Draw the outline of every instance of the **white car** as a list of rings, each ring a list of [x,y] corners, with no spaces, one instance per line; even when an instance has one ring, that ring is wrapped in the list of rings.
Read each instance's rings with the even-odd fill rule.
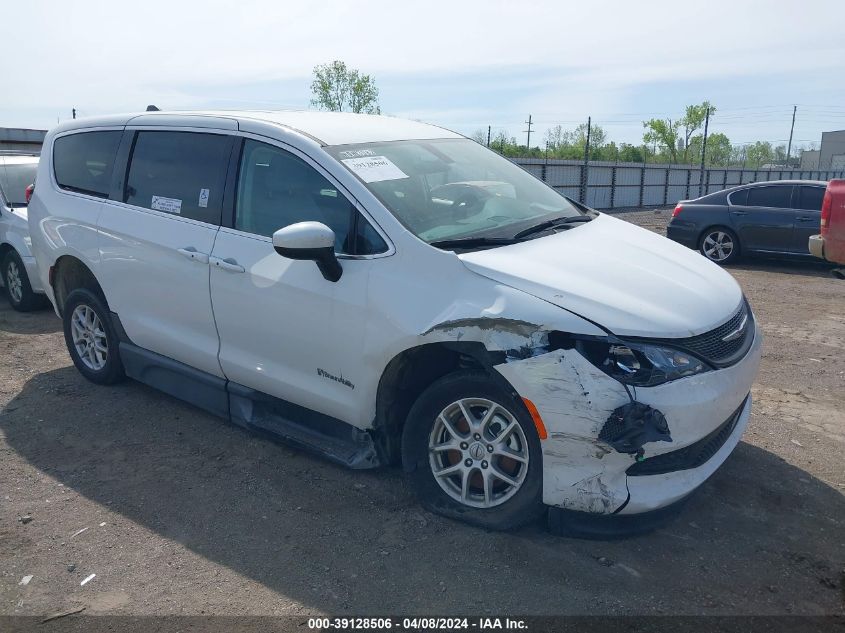
[[[473,141],[439,127],[381,116],[307,112],[159,112],[67,122],[48,133],[29,217],[33,246],[47,293],[62,319],[69,352],[80,373],[96,383],[113,383],[127,375],[240,424],[268,431],[355,469],[400,462],[426,508],[487,528],[506,529],[533,520],[549,506],[555,526],[597,525],[599,532],[626,525],[625,517],[665,508],[689,495],[722,464],[739,441],[751,413],[750,389],[760,362],[761,335],[748,304],[732,276],[696,253],[663,237],[574,203],[510,162]]]
[[[36,267],[36,262],[30,250],[29,228],[27,221],[27,211],[28,197],[31,193],[30,186],[34,183],[39,159],[37,155],[14,153],[0,154],[0,272],[0,282],[4,286],[11,306],[18,311],[27,311],[42,307],[46,304]]]

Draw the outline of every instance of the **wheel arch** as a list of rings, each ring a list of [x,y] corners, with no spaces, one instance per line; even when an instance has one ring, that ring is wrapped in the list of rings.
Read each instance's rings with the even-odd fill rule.
[[[51,284],[53,289],[56,307],[61,315],[67,297],[74,289],[85,288],[95,293],[108,307],[108,303],[102,288],[93,272],[83,261],[72,255],[62,255],[54,262],[51,278]]]
[[[378,383],[376,398],[376,414],[372,432],[378,448],[387,463],[399,463],[402,431],[410,409],[425,389],[442,377],[460,370],[473,369],[482,372],[518,398],[518,394],[506,379],[493,366],[504,361],[504,352],[489,352],[482,342],[432,342],[408,348],[395,355],[384,368]]]
[[[17,252],[17,250],[11,243],[7,242],[2,242],[0,245],[0,261],[11,251]]]

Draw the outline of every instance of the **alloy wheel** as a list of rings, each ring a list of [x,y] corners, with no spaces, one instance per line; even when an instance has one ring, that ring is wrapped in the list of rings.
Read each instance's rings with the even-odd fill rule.
[[[10,296],[16,304],[21,303],[23,296],[23,284],[19,267],[15,261],[9,261],[7,269],[6,279],[6,283],[8,290]]]
[[[721,262],[727,260],[734,251],[735,246],[733,238],[727,233],[723,231],[713,231],[704,238],[702,245],[702,249],[706,257],[715,262]]]
[[[85,366],[94,371],[100,371],[105,367],[108,357],[108,343],[104,327],[100,319],[94,310],[88,306],[81,304],[74,309],[71,318],[71,334],[74,347],[79,358]]]
[[[502,504],[518,492],[527,477],[529,458],[529,447],[522,428],[513,414],[501,405],[483,398],[468,398],[456,401],[444,408],[435,420],[429,439],[429,459],[432,472],[441,489],[461,504],[478,508],[490,508]]]

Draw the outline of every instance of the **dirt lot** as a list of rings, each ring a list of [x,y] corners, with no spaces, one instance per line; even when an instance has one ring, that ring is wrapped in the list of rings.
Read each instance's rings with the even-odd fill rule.
[[[766,335],[764,364],[754,388],[755,409],[745,438],[723,468],[697,494],[674,523],[650,535],[614,542],[570,540],[549,535],[540,524],[509,534],[488,533],[427,514],[418,508],[398,471],[351,472],[255,436],[134,382],[108,388],[88,384],[70,364],[57,319],[50,311],[20,315],[0,301],[0,614],[44,614],[84,605],[88,614],[303,614],[307,613],[516,614],[844,614],[845,600],[845,282],[830,278],[824,266],[756,261],[729,267],[748,295]],[[648,211],[622,217],[661,230],[668,213]]]

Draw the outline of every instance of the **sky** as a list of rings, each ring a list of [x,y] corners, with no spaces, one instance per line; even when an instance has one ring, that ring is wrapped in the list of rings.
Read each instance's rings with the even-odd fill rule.
[[[545,129],[558,124],[569,130],[590,117],[616,142],[641,144],[644,118],[680,118],[686,105],[709,100],[717,109],[709,131],[726,133],[735,145],[760,140],[787,143],[794,105],[798,107],[792,146],[818,145],[823,130],[845,129],[845,3],[840,0],[711,0],[705,4],[658,0],[618,1],[415,1],[202,1],[0,0],[0,22],[5,23],[0,69],[0,127],[47,128],[71,116],[72,107],[82,116],[143,110],[150,103],[164,109],[299,109],[309,107],[311,78],[315,65],[338,59],[373,76],[380,91],[380,107],[385,114],[431,122],[469,135],[488,126],[524,141],[527,117],[533,116],[532,145],[541,145]]]

